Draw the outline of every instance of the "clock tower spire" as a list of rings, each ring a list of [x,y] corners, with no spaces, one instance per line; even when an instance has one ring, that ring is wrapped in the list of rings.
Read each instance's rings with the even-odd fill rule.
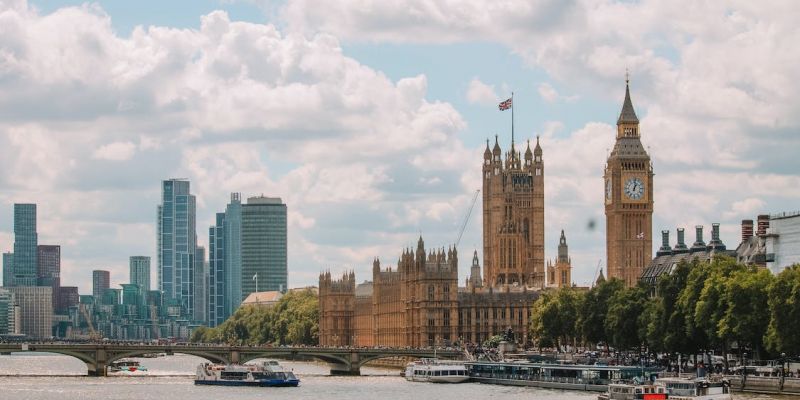
[[[616,142],[606,164],[604,176],[605,184],[605,195],[607,272],[608,278],[617,278],[623,280],[627,286],[635,286],[644,267],[650,262],[652,254],[653,173],[650,158],[640,140],[639,121],[634,109],[630,94],[629,80],[626,73],[626,89],[622,109],[617,121]]]

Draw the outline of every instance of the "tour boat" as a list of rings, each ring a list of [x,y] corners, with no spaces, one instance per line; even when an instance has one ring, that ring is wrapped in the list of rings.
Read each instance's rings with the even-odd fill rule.
[[[463,362],[445,361],[434,359],[421,359],[421,360],[407,364],[404,375],[407,381],[421,382],[444,383],[459,383],[464,382],[470,379],[468,372]]]
[[[617,383],[608,385],[608,392],[598,395],[598,400],[665,400],[669,398],[667,390],[664,386],[651,384],[630,384]]]
[[[195,383],[197,385],[247,386],[274,387],[295,387],[299,385],[300,380],[296,377],[292,371],[284,369],[276,360],[268,360],[260,364],[246,364],[242,365],[234,364],[213,364],[205,363],[198,366]]]
[[[730,382],[726,380],[711,380],[704,378],[691,379],[671,378],[660,378],[656,380],[656,384],[665,387],[670,399],[673,400],[731,400],[730,387]]]
[[[119,359],[121,360],[113,361],[108,367],[108,373],[111,375],[147,375],[147,368],[141,365],[138,361],[129,359]]]

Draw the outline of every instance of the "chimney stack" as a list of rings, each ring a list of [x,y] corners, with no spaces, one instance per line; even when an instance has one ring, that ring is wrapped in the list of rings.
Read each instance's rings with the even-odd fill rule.
[[[688,251],[688,248],[685,243],[685,237],[684,228],[677,228],[677,242],[674,249],[674,253],[678,254],[679,253],[684,253]]]
[[[749,219],[746,219],[741,221],[741,238],[742,242],[747,242],[753,235],[753,220]]]
[[[708,248],[711,250],[720,251],[724,251],[726,248],[724,244],[721,240],[719,231],[720,223],[712,223],[712,239],[709,243]]]
[[[696,240],[693,245],[691,249],[692,254],[693,253],[698,251],[702,251],[706,249],[706,245],[704,241],[703,240],[703,227],[702,225],[698,225],[695,227],[696,231]]]
[[[761,214],[763,215],[758,215],[757,220],[757,235],[760,236],[766,235],[766,232],[769,227],[770,223],[769,222],[769,215],[765,215]]]
[[[656,255],[659,256],[665,255],[669,255],[672,253],[669,241],[669,230],[662,230],[662,245],[660,249],[658,251]]]

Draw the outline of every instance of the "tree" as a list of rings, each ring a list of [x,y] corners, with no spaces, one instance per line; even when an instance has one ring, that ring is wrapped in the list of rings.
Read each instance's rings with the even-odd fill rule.
[[[723,314],[718,323],[717,335],[725,345],[734,339],[740,344],[746,344],[758,354],[764,349],[763,340],[770,321],[770,314],[765,310],[768,310],[768,289],[775,278],[769,270],[750,267],[744,270],[735,271],[726,282],[722,299]]]
[[[626,288],[618,291],[610,298],[606,321],[605,329],[608,342],[618,350],[625,350],[640,346],[644,341],[640,335],[641,331],[639,328],[640,321],[640,317],[644,312],[647,301],[647,292],[641,287],[635,287],[631,288]]]
[[[624,289],[624,283],[618,279],[611,279],[599,282],[584,295],[584,299],[581,306],[578,319],[579,333],[587,342],[595,344],[603,342],[608,344],[608,337],[605,329],[609,302],[614,294]]]
[[[770,320],[765,339],[766,344],[768,349],[775,353],[781,352],[792,355],[800,355],[800,306],[800,265],[795,265],[784,270],[773,280],[768,289],[768,299]]]
[[[577,322],[583,299],[583,294],[570,287],[563,287],[553,291],[545,292],[534,304],[532,311],[531,332],[532,337],[539,343],[540,347],[554,344],[561,351],[562,346],[575,342],[579,332]]]
[[[310,290],[288,292],[274,305],[270,307],[251,305],[241,307],[227,320],[215,328],[199,327],[193,333],[190,339],[194,342],[223,342],[231,344],[244,344],[259,345],[268,343],[272,344],[313,345],[318,343],[318,330],[319,308],[317,295]]]

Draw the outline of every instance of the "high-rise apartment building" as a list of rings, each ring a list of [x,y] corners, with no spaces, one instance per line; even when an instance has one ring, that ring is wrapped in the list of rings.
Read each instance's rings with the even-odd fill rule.
[[[59,245],[37,245],[37,286],[47,286],[53,289],[52,293],[53,309],[56,309],[58,292],[60,287],[60,273],[61,249]]]
[[[3,274],[2,287],[11,287],[13,280],[13,253],[7,252],[2,254],[3,271],[2,269]]]
[[[158,288],[164,293],[164,301],[176,300],[182,307],[186,315],[194,316],[195,300],[195,259],[197,244],[196,235],[195,196],[190,193],[190,181],[180,179],[170,179],[162,182],[162,201],[157,210],[157,256]]]
[[[200,246],[196,248],[194,263],[194,289],[195,293],[194,298],[194,311],[193,320],[196,322],[206,323],[208,315],[208,311],[207,307],[208,303],[207,276],[207,267],[204,247]]]
[[[36,204],[14,204],[14,257],[12,279],[12,286],[37,286],[37,254],[38,238],[36,226],[37,217]]]
[[[209,256],[208,315],[208,325],[214,327],[222,323],[228,316],[225,306],[225,295],[226,291],[225,284],[225,275],[226,271],[225,266],[225,213],[217,213],[216,216],[215,224],[209,228]]]
[[[19,334],[20,318],[19,307],[16,303],[15,295],[9,290],[4,288],[0,288],[0,335],[8,335]]]
[[[225,284],[224,302],[225,312],[223,321],[235,311],[243,299],[241,282],[242,278],[242,256],[241,235],[242,213],[241,194],[237,193],[232,193],[230,202],[226,207],[224,228],[225,242],[225,248],[224,255],[225,259],[224,286]]]
[[[101,270],[94,270],[92,274],[93,278],[93,290],[92,295],[97,299],[101,299],[103,296],[105,291],[110,288],[110,275],[109,271]]]
[[[138,285],[145,291],[150,290],[150,275],[151,261],[150,257],[144,256],[131,256],[129,259],[129,277],[130,283]]]
[[[260,196],[248,198],[247,203],[242,207],[241,230],[241,284],[242,292],[240,302],[251,293],[259,291],[284,291],[287,286],[287,208],[280,198],[274,198]]]
[[[45,287],[28,286],[24,287],[16,287],[8,288],[9,291],[14,294],[16,303],[19,307],[20,317],[20,327],[19,332],[33,338],[47,338],[52,336],[52,320],[53,316],[52,299],[52,287]]]

